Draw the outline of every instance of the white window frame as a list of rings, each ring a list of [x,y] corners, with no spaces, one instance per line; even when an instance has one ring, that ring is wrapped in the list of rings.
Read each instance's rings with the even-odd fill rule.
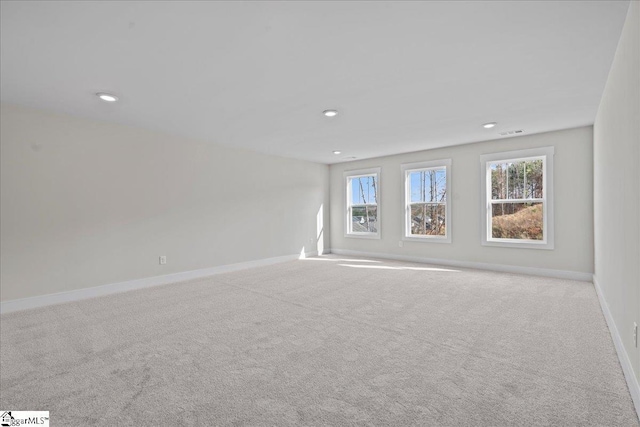
[[[381,225],[381,211],[380,209],[381,203],[380,195],[381,197],[380,182],[381,170],[380,166],[375,168],[361,169],[357,170],[345,171],[343,180],[345,192],[345,212],[344,210],[345,223],[344,236],[352,238],[375,239],[380,239]],[[355,232],[351,231],[352,220],[351,213],[352,206],[351,179],[367,176],[370,176],[375,174],[377,183],[376,188],[376,198],[377,202],[374,206],[377,206],[377,232]],[[366,204],[372,207],[375,204]],[[359,206],[367,206],[365,205],[356,205]]]
[[[542,147],[538,148],[481,155],[480,160],[481,180],[481,228],[482,232],[481,245],[488,246],[554,250],[554,199],[553,195],[554,183],[553,173],[554,169],[554,147]],[[491,175],[490,164],[498,162],[512,162],[538,160],[543,160],[543,197],[539,199],[523,199],[491,200]],[[491,237],[491,204],[502,202],[543,202],[543,239],[539,241],[523,239],[503,239]]]
[[[404,217],[402,235],[402,241],[413,241],[443,243],[451,243],[452,239],[451,216],[452,216],[451,203],[452,196],[451,193],[451,169],[452,159],[437,160],[404,164],[401,165],[402,177],[402,181],[404,184]],[[410,182],[409,177],[410,173],[429,170],[437,170],[445,168],[446,184],[446,198],[444,203],[437,203],[445,205],[446,231],[445,236],[425,235],[411,235],[411,220],[410,216],[411,208]]]

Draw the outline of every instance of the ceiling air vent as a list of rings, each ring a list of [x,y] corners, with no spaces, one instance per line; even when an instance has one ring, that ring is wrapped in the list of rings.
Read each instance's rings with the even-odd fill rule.
[[[500,132],[499,135],[502,136],[510,136],[519,135],[524,133],[524,130],[511,130],[513,131],[508,131]]]

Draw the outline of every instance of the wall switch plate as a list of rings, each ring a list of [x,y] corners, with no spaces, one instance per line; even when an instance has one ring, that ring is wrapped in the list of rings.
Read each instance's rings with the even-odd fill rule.
[[[398,244],[399,247],[403,247],[403,241],[399,241]]]
[[[638,326],[636,322],[634,322],[633,334],[634,344],[636,348],[638,345]]]
[[[165,256],[160,256],[159,259],[159,263],[160,265],[164,265],[167,264],[167,257]]]

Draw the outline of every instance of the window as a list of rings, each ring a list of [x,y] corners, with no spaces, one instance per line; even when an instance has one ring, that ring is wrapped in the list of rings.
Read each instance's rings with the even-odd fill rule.
[[[450,206],[450,173],[451,159],[419,163],[415,163],[402,165],[402,169],[405,187],[405,199],[404,227],[403,240],[413,240],[451,243]]]
[[[380,232],[379,197],[380,191],[379,186],[380,168],[345,172],[346,184],[346,231],[345,235],[350,237],[373,238],[380,238]]]
[[[486,225],[483,229],[482,245],[553,249],[553,147],[542,148],[485,155],[481,156],[481,163],[483,190],[482,216]]]

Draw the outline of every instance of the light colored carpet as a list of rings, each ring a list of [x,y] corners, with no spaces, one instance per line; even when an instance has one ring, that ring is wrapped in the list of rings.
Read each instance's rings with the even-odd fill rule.
[[[209,278],[6,315],[1,317],[0,354],[0,408],[50,410],[52,425],[377,425],[492,426],[569,425],[638,426],[638,421],[593,287],[590,283],[394,262],[327,256],[214,276]]]

